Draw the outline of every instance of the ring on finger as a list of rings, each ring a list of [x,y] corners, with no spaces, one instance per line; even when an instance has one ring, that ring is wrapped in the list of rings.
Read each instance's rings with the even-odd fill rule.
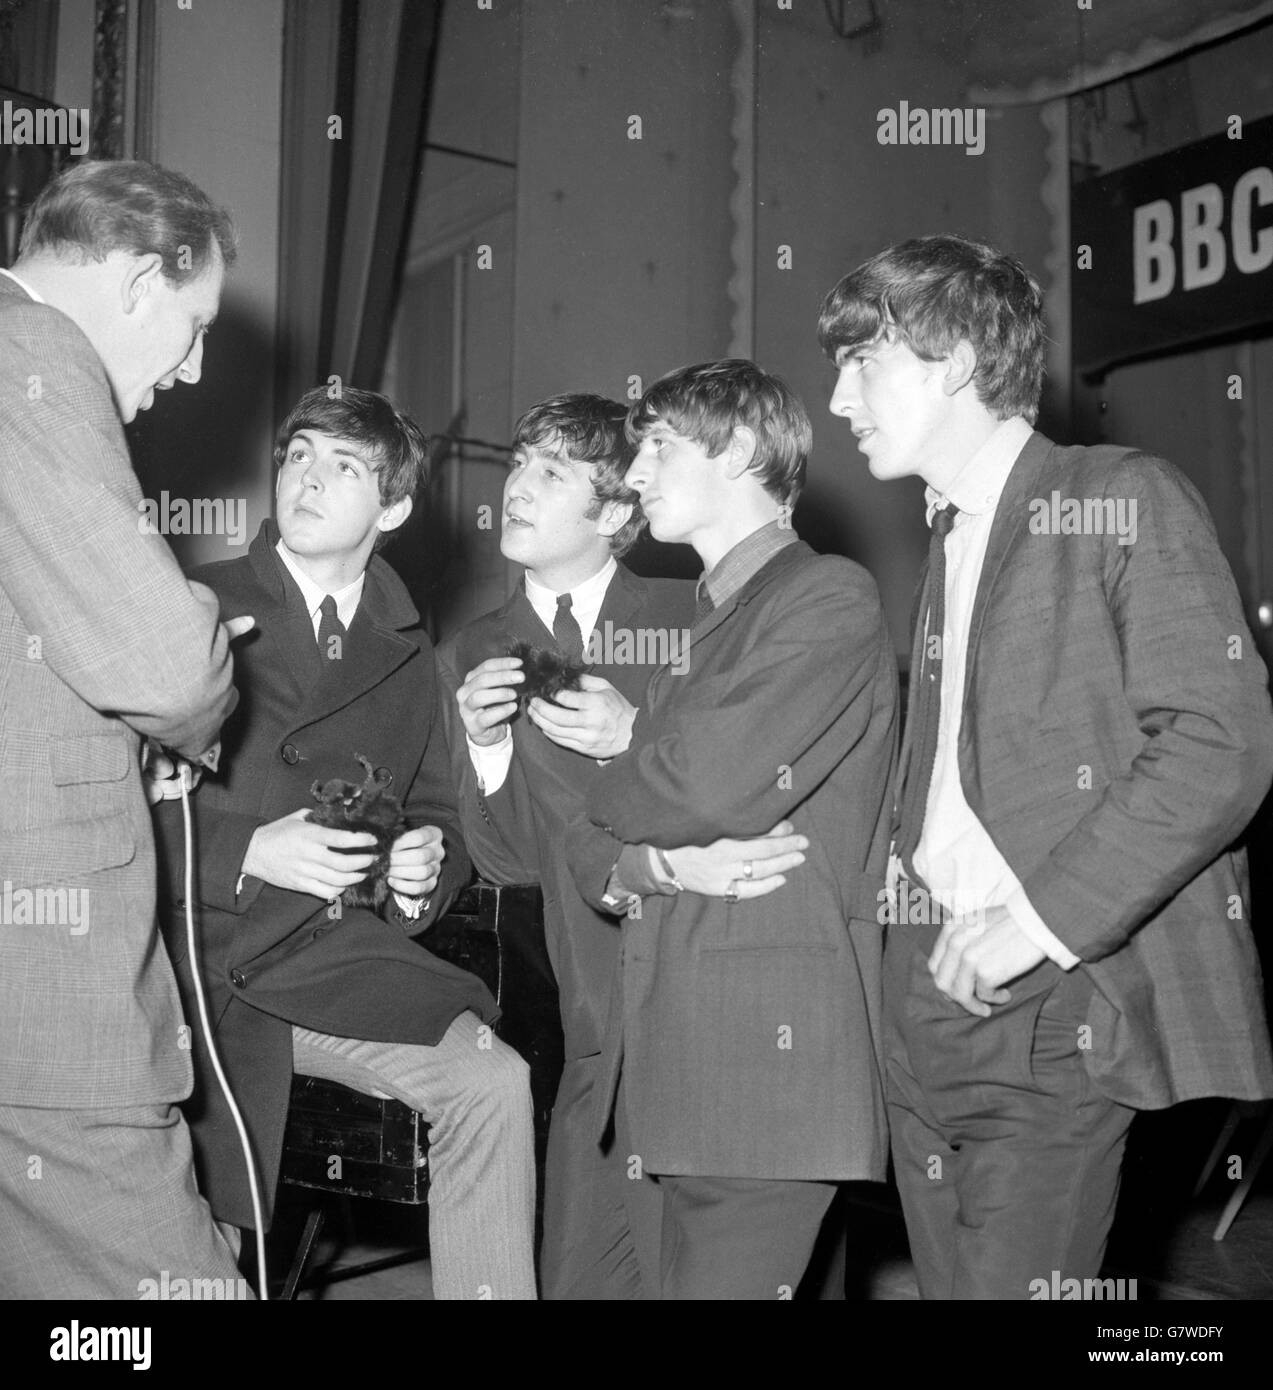
[[[739,902],[740,896],[737,887],[738,879],[731,879],[726,888],[723,896],[726,903],[733,904]]]
[[[752,880],[754,871],[753,862],[749,860],[743,862],[743,877],[747,880]]]

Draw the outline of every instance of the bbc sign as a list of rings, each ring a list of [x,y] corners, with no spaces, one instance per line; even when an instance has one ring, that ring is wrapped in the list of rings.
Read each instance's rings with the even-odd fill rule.
[[[1113,363],[1273,323],[1273,116],[1245,125],[1238,139],[1224,133],[1073,187],[1071,205],[1076,267],[1072,272],[1074,360],[1081,372],[1099,372]],[[1090,247],[1090,268],[1083,268],[1083,247]]]

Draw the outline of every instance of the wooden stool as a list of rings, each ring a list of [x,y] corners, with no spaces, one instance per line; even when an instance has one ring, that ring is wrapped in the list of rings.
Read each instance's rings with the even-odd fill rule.
[[[540,889],[534,885],[498,886],[480,882],[463,891],[451,910],[422,937],[420,945],[484,980],[503,1012],[494,1032],[521,1054],[530,1066],[537,1169],[537,1237],[541,1219],[543,1170],[548,1125],[564,1057],[556,986],[547,955]],[[425,1203],[428,1191],[428,1128],[420,1114],[398,1100],[367,1096],[334,1082],[303,1076],[294,1076],[279,1181],[341,1198],[361,1197],[410,1205]],[[326,1218],[321,1201],[310,1210],[280,1298],[295,1300]],[[425,1250],[415,1249],[343,1270],[322,1280],[328,1283],[419,1259]]]

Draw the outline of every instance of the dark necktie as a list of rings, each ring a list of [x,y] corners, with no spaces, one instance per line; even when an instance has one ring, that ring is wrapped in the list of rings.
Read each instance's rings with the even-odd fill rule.
[[[934,512],[931,525],[926,610],[918,618],[911,663],[909,719],[912,725],[908,741],[909,751],[900,798],[900,815],[896,850],[909,877],[915,878],[912,856],[921,836],[936,754],[940,717],[943,658],[945,579],[945,538],[953,525],[957,510],[953,505]]]
[[[321,615],[318,633],[318,645],[321,657],[325,659],[338,660],[342,657],[346,628],[337,615],[336,600],[330,595],[326,595],[319,606]]]
[[[709,593],[705,581],[700,581],[697,593],[696,604],[692,620],[692,626],[696,626],[714,611],[715,605]]]
[[[582,661],[584,649],[582,634],[580,626],[572,611],[572,599],[570,593],[557,596],[557,609],[553,624],[553,633],[557,646],[564,656],[576,662]]]

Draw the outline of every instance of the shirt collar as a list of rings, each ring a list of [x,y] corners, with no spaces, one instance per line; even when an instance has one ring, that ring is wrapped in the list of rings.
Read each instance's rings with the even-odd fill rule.
[[[24,280],[10,270],[0,268],[0,274],[4,275],[13,281],[34,301],[41,304],[47,304],[46,300]]]
[[[594,605],[599,609],[611,580],[617,569],[615,558],[611,555],[600,570],[591,577],[569,590],[572,602],[572,609],[587,609]],[[558,593],[534,580],[528,570],[524,575],[527,598],[537,610],[556,611]]]
[[[322,601],[328,592],[317,585],[296,563],[280,539],[275,548],[276,552],[300,589],[307,611],[311,618],[318,614]],[[365,569],[353,582],[332,594],[337,606],[337,613],[343,623],[347,626],[357,608],[365,581]]]
[[[715,607],[719,607],[737,592],[779,551],[799,539],[790,525],[784,527],[776,520],[762,526],[747,536],[728,551],[711,570],[700,578],[696,592],[700,595],[705,587]]]
[[[930,487],[925,488],[926,518],[930,525],[934,511],[950,502],[962,513],[978,515],[995,509],[1016,460],[1033,431],[1033,427],[1021,416],[1014,416],[1002,422],[975,452],[956,476],[945,494],[940,494]]]

